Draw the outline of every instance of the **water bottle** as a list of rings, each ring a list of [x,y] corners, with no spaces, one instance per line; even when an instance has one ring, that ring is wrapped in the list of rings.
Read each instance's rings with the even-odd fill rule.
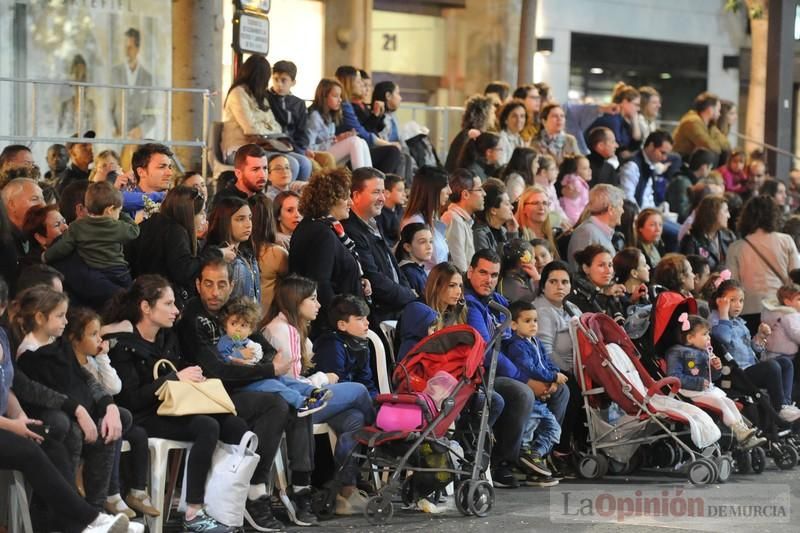
[[[613,402],[609,405],[608,412],[608,422],[612,425],[616,425],[619,419],[625,414],[615,402]]]

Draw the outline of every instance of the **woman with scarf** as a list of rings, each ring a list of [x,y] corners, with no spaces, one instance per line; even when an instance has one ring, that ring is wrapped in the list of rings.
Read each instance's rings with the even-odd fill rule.
[[[325,325],[329,307],[335,295],[350,294],[370,298],[371,288],[362,271],[355,248],[355,243],[347,236],[340,221],[350,217],[350,173],[343,169],[334,169],[314,175],[302,192],[299,208],[303,218],[291,236],[288,271],[314,280],[317,284],[318,297],[321,307],[318,317],[312,324],[310,337],[315,338]]]
[[[575,137],[565,132],[566,118],[565,112],[559,104],[555,103],[546,104],[541,112],[542,126],[537,137],[532,142],[532,148],[542,155],[550,155],[556,160],[556,164],[560,166],[565,157],[580,155],[580,151]]]

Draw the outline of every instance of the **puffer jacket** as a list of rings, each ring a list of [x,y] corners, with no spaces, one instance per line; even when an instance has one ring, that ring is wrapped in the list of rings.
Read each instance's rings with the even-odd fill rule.
[[[773,358],[780,355],[793,356],[800,350],[800,312],[791,307],[782,305],[775,299],[768,299],[763,301],[763,309],[761,315],[761,322],[769,325],[772,331],[767,339],[765,355],[766,358]]]
[[[528,379],[532,379],[549,383],[555,382],[559,369],[550,359],[545,348],[537,338],[525,339],[514,333],[511,338],[503,341],[503,351],[514,364],[520,372],[519,380],[526,383]]]

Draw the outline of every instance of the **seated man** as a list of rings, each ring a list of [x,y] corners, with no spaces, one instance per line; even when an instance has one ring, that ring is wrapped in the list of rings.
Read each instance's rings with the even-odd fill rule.
[[[616,253],[612,240],[616,226],[620,224],[623,211],[624,191],[614,186],[606,184],[601,184],[592,188],[589,193],[589,202],[586,208],[591,216],[587,219],[574,230],[569,241],[567,259],[573,270],[577,268],[577,264],[573,255],[591,244],[598,244],[604,246],[612,255]]]
[[[267,477],[284,432],[287,438],[292,478],[296,517],[298,525],[316,524],[316,519],[310,509],[310,484],[313,467],[313,454],[310,447],[313,432],[311,417],[297,418],[293,410],[276,394],[243,390],[248,384],[285,373],[290,363],[287,358],[278,358],[273,365],[275,351],[260,333],[254,333],[248,338],[261,345],[264,357],[260,362],[250,365],[226,363],[217,350],[217,344],[225,332],[218,315],[229,299],[233,288],[230,267],[222,257],[208,257],[201,266],[196,285],[199,296],[188,301],[178,324],[178,332],[184,353],[194,355],[196,364],[202,367],[205,376],[221,379],[229,392],[240,417],[246,420],[250,428],[259,438],[258,452],[261,460],[251,480],[247,509],[259,526],[282,529],[281,523],[274,519],[266,486]]]
[[[372,290],[372,305],[371,322],[376,325],[385,320],[397,319],[405,305],[417,299],[418,295],[414,293],[387,244],[375,220],[381,212],[384,205],[384,174],[379,170],[369,167],[362,167],[353,172],[351,180],[351,192],[352,204],[350,217],[342,222],[345,232],[355,242],[355,249],[365,277],[369,280]]]
[[[492,478],[496,487],[513,488],[520,486],[511,469],[516,466],[523,470],[526,475],[541,476],[540,464],[526,449],[523,454],[522,445],[523,435],[530,414],[533,413],[535,397],[532,387],[527,385],[521,372],[501,351],[498,356],[495,391],[502,399],[503,409],[493,426],[496,442],[492,450]],[[465,298],[467,306],[467,324],[476,329],[487,342],[504,318],[489,307],[489,303],[494,301],[508,308],[508,303],[503,296],[495,291],[499,277],[501,259],[494,250],[484,249],[477,251],[470,262],[465,287]],[[489,365],[492,352],[490,351],[484,364]]]

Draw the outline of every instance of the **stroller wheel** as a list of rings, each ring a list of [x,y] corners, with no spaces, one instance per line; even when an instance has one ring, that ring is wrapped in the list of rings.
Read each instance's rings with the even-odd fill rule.
[[[695,485],[706,485],[714,482],[718,474],[716,466],[713,462],[705,458],[701,458],[694,461],[689,465],[688,474],[688,478],[691,483]]]
[[[390,497],[379,494],[370,498],[368,501],[364,512],[365,516],[370,523],[374,525],[382,525],[388,523],[391,519],[393,515],[393,506]]]
[[[725,483],[729,479],[733,469],[733,461],[729,455],[721,455],[714,460],[718,473],[717,477],[717,481],[721,483]]]
[[[734,452],[734,468],[736,473],[742,475],[750,473],[751,469],[751,455],[749,450],[738,450]]]
[[[579,463],[579,472],[582,477],[586,479],[598,479],[603,477],[608,471],[608,461],[605,456],[597,455],[587,455],[582,457]]]
[[[757,447],[750,450],[750,459],[752,471],[757,474],[761,474],[764,470],[766,466],[766,453],[764,449],[760,447]]]
[[[782,470],[790,470],[797,464],[798,454],[796,449],[790,445],[781,446],[779,454],[773,455],[773,459],[777,467]]]
[[[455,503],[457,508],[463,515],[468,516],[472,514],[468,504],[469,484],[469,479],[458,484],[455,491]]]
[[[471,514],[480,517],[484,517],[488,515],[493,505],[495,496],[493,487],[486,480],[471,480],[467,482],[468,486],[468,508]]]

